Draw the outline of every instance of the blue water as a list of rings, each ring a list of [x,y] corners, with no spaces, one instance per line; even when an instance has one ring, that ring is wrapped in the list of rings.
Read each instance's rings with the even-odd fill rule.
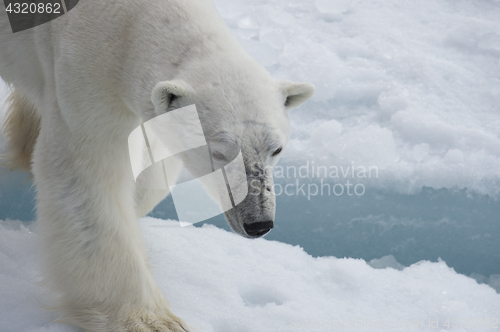
[[[393,255],[397,261],[406,266],[421,260],[436,261],[439,257],[458,272],[468,275],[475,273],[487,276],[500,273],[500,202],[488,197],[469,193],[465,190],[456,190],[423,188],[418,194],[408,195],[372,190],[368,188],[364,195],[318,196],[310,197],[281,195],[277,197],[277,209],[275,227],[265,238],[301,246],[312,256],[327,256],[363,258],[369,260],[387,255]],[[35,219],[34,208],[34,191],[29,180],[23,183],[27,177],[26,173],[12,172],[0,182],[0,219],[17,219],[29,222]],[[167,197],[148,215],[159,218],[173,219],[177,217],[171,197]],[[229,230],[225,218],[221,215],[195,225],[199,226],[208,223]],[[5,175],[6,169],[0,172]]]

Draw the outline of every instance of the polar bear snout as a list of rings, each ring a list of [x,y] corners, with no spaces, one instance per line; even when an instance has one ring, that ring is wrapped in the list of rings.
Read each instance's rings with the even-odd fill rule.
[[[248,224],[245,223],[243,226],[246,233],[251,237],[256,238],[261,237],[268,233],[274,226],[274,224],[272,220],[269,221],[259,222]]]

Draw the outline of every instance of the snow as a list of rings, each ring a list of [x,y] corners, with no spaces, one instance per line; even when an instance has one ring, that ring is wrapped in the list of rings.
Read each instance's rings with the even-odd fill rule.
[[[313,100],[291,115],[293,125],[292,140],[285,157],[286,164],[315,159],[325,165],[349,165],[378,166],[381,170],[380,178],[368,184],[375,188],[387,188],[402,193],[416,193],[424,186],[435,188],[466,188],[470,191],[497,197],[500,190],[500,111],[500,4],[497,0],[467,1],[428,0],[414,1],[348,0],[241,1],[215,0],[220,12],[250,53],[276,77],[311,82],[318,88]]]
[[[351,0],[315,0],[314,3],[319,12],[323,13],[334,14],[342,14],[347,12],[350,8]]]
[[[401,264],[397,262],[397,261],[393,255],[388,255],[377,259],[373,259],[368,262],[368,265],[374,268],[378,269],[391,268],[399,270],[403,270],[405,266]]]
[[[354,320],[360,330],[365,330],[368,322],[397,326],[398,322],[422,322],[423,328],[409,328],[410,331],[440,331],[437,327],[429,327],[429,323],[438,320],[439,328],[445,329],[446,320],[466,318],[480,321],[497,318],[500,311],[500,295],[487,285],[479,284],[473,279],[456,273],[442,261],[434,262],[422,261],[404,269],[391,257],[386,257],[367,263],[360,259],[325,257],[314,258],[305,253],[302,248],[264,239],[250,240],[212,226],[179,228],[172,227],[176,222],[146,217],[140,220],[156,279],[172,306],[173,311],[198,331],[234,332],[269,331],[302,331],[308,325],[319,321],[333,325]],[[50,322],[58,316],[40,306],[50,307],[51,297],[42,289],[37,272],[37,238],[34,226],[26,227],[16,221],[0,221],[0,330],[7,332],[13,331],[46,332],[78,331],[74,327]],[[486,328],[468,328],[461,331],[494,331]],[[320,331],[326,328],[316,328],[307,331]]]

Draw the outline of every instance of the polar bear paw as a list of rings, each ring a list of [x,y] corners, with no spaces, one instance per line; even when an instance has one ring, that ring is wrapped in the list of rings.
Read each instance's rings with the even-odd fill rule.
[[[185,323],[178,317],[174,315],[160,315],[158,316],[148,315],[146,316],[130,318],[125,322],[124,331],[129,332],[189,332],[188,328],[187,328]]]
[[[165,314],[163,315],[146,315],[139,317],[130,318],[125,322],[124,331],[129,332],[189,332],[188,328],[187,328],[185,323],[179,318],[172,314]]]

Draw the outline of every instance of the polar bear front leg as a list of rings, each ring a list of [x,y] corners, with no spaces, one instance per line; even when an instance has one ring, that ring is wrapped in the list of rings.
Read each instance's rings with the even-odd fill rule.
[[[44,272],[50,287],[60,295],[63,316],[60,321],[76,325],[90,332],[167,331],[180,332],[187,331],[185,323],[173,314],[152,277],[136,216],[134,196],[134,182],[129,170],[127,146],[108,143],[116,139],[120,141],[127,137],[97,137],[85,136],[86,141],[70,130],[60,116],[42,119],[42,128],[34,151],[33,168],[37,190],[38,225],[42,246]]]
[[[147,215],[152,209],[170,193],[170,189],[158,189],[160,188],[159,184],[165,183],[164,165],[158,163],[142,172],[138,178],[135,187],[135,196],[137,216],[140,217]],[[172,184],[174,184],[180,172],[182,164],[182,160],[170,159],[168,166],[165,169],[168,181],[172,180]]]

